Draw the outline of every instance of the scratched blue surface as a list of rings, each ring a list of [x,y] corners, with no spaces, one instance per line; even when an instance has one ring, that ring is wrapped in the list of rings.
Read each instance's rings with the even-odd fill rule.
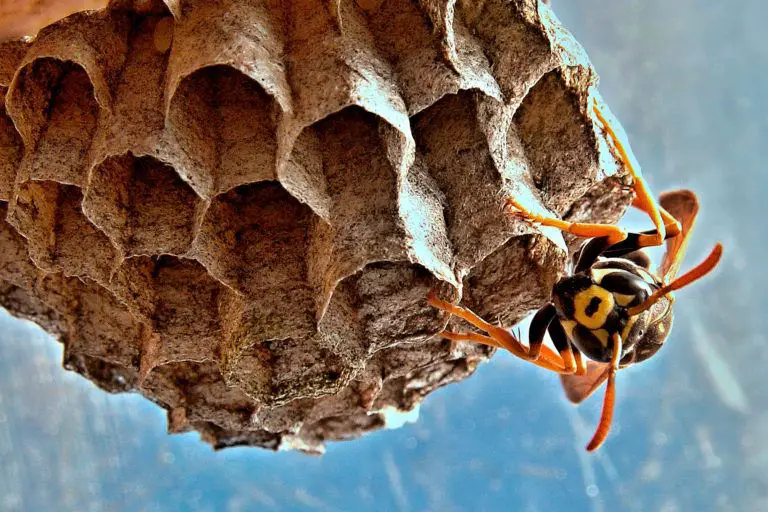
[[[704,206],[688,263],[702,256],[718,238],[729,251],[717,275],[680,294],[672,340],[657,359],[620,374],[616,430],[597,458],[581,452],[598,415],[599,401],[592,400],[578,409],[564,403],[556,379],[502,354],[480,369],[471,380],[436,392],[424,404],[419,422],[395,431],[379,432],[359,441],[332,445],[323,458],[236,448],[214,454],[193,435],[166,436],[165,417],[158,408],[136,396],[108,396],[60,366],[61,351],[56,343],[37,330],[0,312],[0,510],[362,510],[436,510],[609,511],[768,510],[768,452],[764,440],[768,427],[767,357],[765,330],[766,273],[763,261],[767,184],[764,153],[767,135],[768,49],[763,34],[763,20],[768,19],[768,4],[760,0],[709,2],[654,0],[554,0],[555,11],[588,51],[601,76],[601,92],[624,125],[654,190],[686,186],[700,192]]]

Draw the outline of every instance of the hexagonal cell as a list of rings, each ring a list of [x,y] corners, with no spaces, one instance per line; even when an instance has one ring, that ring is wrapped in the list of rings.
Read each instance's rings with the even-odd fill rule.
[[[176,90],[170,105],[168,122],[180,147],[192,163],[185,171],[189,174],[189,179],[195,188],[206,192],[210,197],[244,184],[275,178],[276,117],[279,110],[273,98],[265,92],[258,83],[235,69],[227,66],[211,66],[200,69],[184,79]]]
[[[389,379],[405,376],[412,371],[431,365],[438,361],[446,359],[451,353],[453,343],[438,336],[419,344],[404,344],[383,349],[373,355],[366,368],[366,375],[374,374],[385,376]],[[474,345],[480,347],[485,347],[480,345]]]
[[[555,70],[543,76],[529,92],[515,114],[514,122],[531,168],[531,173],[537,187],[545,193],[547,206],[559,214],[565,214],[571,204],[586,193],[596,180],[599,168],[595,155],[596,141],[590,127],[583,119],[579,96],[566,85],[560,70]]]
[[[204,207],[203,202],[179,176],[173,168],[151,157],[137,157],[130,153],[120,156],[110,157],[94,168],[83,202],[83,210],[127,255],[183,254],[190,247],[194,234],[194,228],[198,214]]]
[[[69,276],[85,276],[104,284],[109,281],[111,274],[118,264],[119,256],[118,252],[107,236],[95,227],[82,212],[82,193],[79,187],[72,185],[64,185],[50,181],[28,181],[18,186],[15,207],[9,211],[9,221],[28,239],[30,256],[39,267],[48,272],[56,272],[60,271]]]
[[[223,351],[222,360],[224,377],[230,385],[237,386],[258,403],[270,406],[277,406],[299,398],[317,397],[336,393],[345,386],[354,375],[354,369],[342,358],[323,346],[318,337],[299,339],[292,338],[263,341],[251,337],[247,330],[239,332]]]
[[[380,388],[375,383],[353,380],[336,394],[315,398],[309,398],[297,399],[280,406],[268,408],[264,407],[257,410],[252,418],[252,422],[259,427],[271,432],[285,432],[293,434],[297,434],[304,424],[318,421],[324,418],[354,413],[355,409],[364,412],[372,405],[373,399]]]
[[[474,267],[464,279],[464,295],[462,299],[463,304],[490,322],[512,327],[531,311],[536,309],[550,299],[552,288],[560,275],[560,270],[565,265],[567,254],[541,235],[525,235],[512,238]],[[521,279],[521,276],[535,276],[535,281]]]
[[[444,195],[445,219],[448,235],[455,251],[455,271],[460,274],[470,269],[487,254],[507,240],[510,236],[509,219],[502,209],[505,190],[501,175],[492,157],[486,134],[481,129],[477,115],[476,92],[464,91],[457,94],[446,96],[432,106],[413,118],[414,135],[424,163]]]
[[[449,66],[442,53],[440,33],[434,30],[428,17],[415,2],[408,0],[390,0],[366,6],[370,29],[376,37],[377,47],[392,65],[395,72],[410,114],[415,114],[432,104],[445,94],[456,92],[461,80],[454,69]]]
[[[319,303],[320,317],[324,313],[335,287],[340,280],[357,272],[370,262],[386,260],[406,260],[405,236],[398,208],[398,190],[396,165],[389,158],[394,150],[386,145],[381,134],[390,125],[359,107],[349,107],[314,124],[309,130],[315,130],[323,153],[323,171],[332,202],[328,223],[316,223],[311,234],[310,257],[310,279],[320,292]]]
[[[174,361],[200,361],[213,359],[219,344],[220,332],[219,313],[219,301],[223,286],[208,274],[197,261],[166,255],[157,257],[140,256],[127,259],[117,272],[110,286],[116,295],[138,316],[151,327],[154,335],[149,340],[141,360],[142,373],[146,374],[154,367]]]
[[[455,360],[440,361],[433,364],[416,370],[405,376],[386,380],[384,385],[373,406],[373,410],[383,410],[391,407],[404,412],[410,411],[430,393],[437,389],[450,383],[462,380],[473,374],[482,358],[460,358]]]
[[[53,180],[67,184],[84,185],[87,173],[87,156],[98,120],[99,110],[90,79],[84,69],[76,64],[46,57],[37,59],[23,68],[18,74],[15,86],[9,96],[9,111],[17,110],[16,118],[22,133],[27,133],[28,155],[24,162],[23,179]]]
[[[349,107],[312,125],[320,140],[320,146],[323,150],[323,168],[329,192],[333,200],[331,224],[336,227],[336,236],[348,245],[345,250],[354,254],[366,249],[362,244],[371,243],[375,246],[368,251],[395,244],[394,240],[400,235],[396,221],[396,171],[388,158],[388,150],[380,134],[380,125],[383,121],[359,107]]]
[[[306,263],[305,259],[307,231],[313,218],[311,210],[294,199],[276,182],[269,181],[240,186],[217,197],[211,204],[204,219],[195,251],[201,261],[227,285],[247,296],[275,285],[306,280]]]
[[[367,357],[378,350],[402,343],[421,342],[431,337],[444,328],[445,320],[437,310],[426,303],[426,297],[430,290],[437,288],[442,284],[424,268],[409,263],[381,262],[367,265],[363,270],[345,279],[337,286],[325,316],[320,323],[321,332],[328,333],[332,332],[331,319],[341,318],[343,310],[353,312],[360,338],[345,336],[346,350],[360,350]],[[361,343],[361,347],[355,347],[352,343]],[[337,352],[345,349],[337,347]]]
[[[152,332],[135,318],[110,292],[94,281],[63,277],[55,274],[47,276],[37,286],[48,297],[59,294],[72,308],[66,313],[70,318],[70,326],[68,340],[65,344],[65,361],[82,356],[98,360],[106,364],[119,366],[134,373],[138,371],[142,351]]]
[[[223,379],[217,364],[211,361],[201,362],[186,361],[166,364],[153,369],[142,381],[142,389],[150,393],[165,406],[174,411],[173,430],[180,431],[184,429],[184,425],[193,422],[210,422],[221,428],[236,430],[251,428],[250,419],[255,405],[246,395],[236,388],[228,386]]]
[[[506,0],[490,0],[478,3],[461,2],[457,9],[457,16],[464,21],[482,45],[484,53],[491,62],[493,75],[503,90],[506,100],[517,105],[530,86],[554,66],[554,58],[551,45],[544,31],[525,20],[518,10],[526,7],[511,8]],[[505,27],[502,32],[498,27]]]
[[[15,228],[6,221],[8,206],[4,201],[0,201],[0,248],[0,279],[19,287],[31,289],[39,271],[30,261],[27,246],[27,240],[17,232]]]
[[[212,203],[206,215],[192,253],[218,279],[247,298],[248,312],[243,311],[254,333],[262,339],[308,335],[315,330],[315,310],[312,291],[307,282],[307,232],[315,218],[310,209],[293,198],[276,182],[262,182],[241,186],[217,197]]]
[[[20,164],[23,153],[23,145],[22,140],[12,121],[5,111],[5,96],[8,88],[0,86],[0,201],[10,201],[11,195],[18,166]]]

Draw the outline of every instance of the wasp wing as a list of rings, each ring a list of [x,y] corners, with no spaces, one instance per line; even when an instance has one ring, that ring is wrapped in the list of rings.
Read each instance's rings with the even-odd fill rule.
[[[680,222],[682,228],[681,233],[674,237],[667,239],[666,250],[660,269],[660,275],[669,283],[677,274],[684,258],[690,237],[694,227],[699,210],[699,203],[696,194],[689,190],[677,190],[661,193],[659,204]]]
[[[587,361],[586,372],[584,375],[561,375],[561,382],[567,397],[573,403],[580,403],[590,396],[593,392],[597,390],[608,377],[610,366],[608,363],[599,363],[592,361]]]

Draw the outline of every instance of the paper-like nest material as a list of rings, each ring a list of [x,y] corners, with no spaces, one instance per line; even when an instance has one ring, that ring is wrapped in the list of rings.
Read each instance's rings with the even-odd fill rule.
[[[423,300],[431,288],[509,326],[545,302],[567,259],[561,234],[528,227],[502,212],[505,196],[523,198],[531,209],[579,219],[610,220],[618,218],[628,201],[624,171],[615,163],[599,127],[588,115],[597,80],[585,54],[544,4],[535,1],[317,0],[113,2],[107,10],[76,13],[42,30],[33,41],[4,43],[0,51],[0,279],[0,303],[15,315],[36,321],[65,344],[64,365],[112,392],[137,391],[167,410],[172,433],[196,429],[215,447],[246,445],[320,450],[324,441],[351,438],[384,425],[385,411],[409,411],[437,387],[468,377],[493,351],[470,344],[453,344],[436,336],[448,320]]]

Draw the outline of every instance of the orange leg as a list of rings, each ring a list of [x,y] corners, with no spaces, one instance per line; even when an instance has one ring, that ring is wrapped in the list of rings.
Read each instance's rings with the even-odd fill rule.
[[[622,339],[618,334],[614,334],[613,341],[611,364],[608,375],[608,381],[606,389],[600,421],[594,435],[586,447],[586,451],[593,451],[600,447],[606,439],[610,429],[614,410],[615,400],[615,377],[619,367],[622,349]]]
[[[541,367],[557,373],[568,373],[561,358],[546,346],[542,347],[538,359],[533,359],[530,355],[528,349],[518,339],[505,329],[490,324],[473,312],[465,308],[449,303],[438,298],[432,290],[427,298],[428,304],[463,319],[478,328],[486,332],[490,336],[485,336],[472,333],[454,333],[446,331],[440,334],[451,340],[464,340],[477,342],[507,350],[517,357],[531,362]]]
[[[677,236],[682,231],[680,222],[671,214],[665,209],[658,204],[658,208],[664,223],[666,234],[668,238]],[[637,195],[633,200],[632,206],[639,209],[644,212],[650,214],[646,209],[647,205],[639,201]]]
[[[667,233],[667,239],[675,237],[681,233],[682,233],[682,227],[679,221],[672,216],[672,214],[665,210],[663,206],[659,205],[659,213],[661,213],[661,217],[664,222],[664,228]],[[641,237],[638,241],[638,249],[648,247],[647,243],[655,241],[647,236],[645,238]],[[643,212],[648,213],[645,209],[646,205],[639,202],[636,195],[635,198],[632,202],[632,206]]]
[[[575,376],[582,376],[586,374],[587,370],[586,363],[583,358],[581,352],[578,350],[574,350],[573,352],[576,368]]]
[[[579,352],[572,344],[562,324],[556,316],[547,327],[551,340],[563,361],[564,370],[564,374],[574,374],[578,371],[578,367],[575,354]],[[544,338],[534,330],[537,318],[535,316],[531,323],[531,334],[529,337],[529,344],[533,345],[535,340],[541,346]],[[548,311],[555,312],[555,306],[550,304],[538,311]]]
[[[632,204],[648,214],[652,221],[656,230],[655,234],[645,234],[640,236],[640,247],[661,246],[666,237],[666,226],[659,208],[639,170],[633,164],[622,141],[605,117],[596,102],[593,107],[593,111],[601,125],[612,141],[619,158],[633,179],[633,187],[637,196]]]
[[[606,224],[575,223],[541,215],[529,211],[513,198],[507,198],[505,207],[511,214],[519,217],[534,223],[556,228],[560,230],[583,238],[606,237],[608,238],[610,245],[616,244],[627,238],[627,233],[622,229],[614,225]]]
[[[466,332],[461,333],[449,331],[444,331],[439,334],[447,339],[454,341],[469,341],[508,350],[506,346],[492,337],[486,336],[478,333]],[[545,356],[535,360],[528,357],[521,358],[527,360],[540,367],[559,374],[569,374],[568,370],[562,365],[549,356]]]

